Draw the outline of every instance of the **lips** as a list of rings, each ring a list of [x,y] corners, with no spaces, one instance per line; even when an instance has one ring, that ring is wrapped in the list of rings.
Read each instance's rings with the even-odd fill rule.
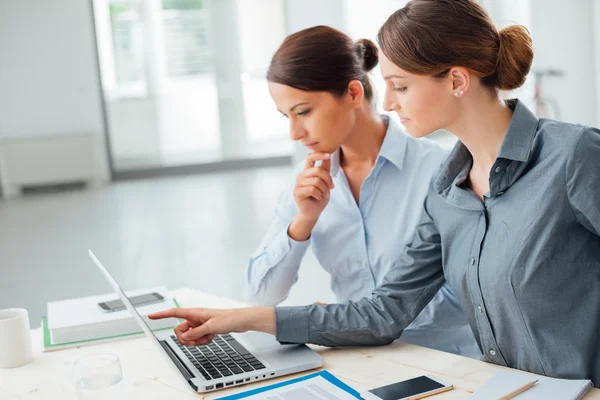
[[[313,148],[318,144],[318,142],[314,142],[312,143],[305,143],[304,146],[312,149]]]

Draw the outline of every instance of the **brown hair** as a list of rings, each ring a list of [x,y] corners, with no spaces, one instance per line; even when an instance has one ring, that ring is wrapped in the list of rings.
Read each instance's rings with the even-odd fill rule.
[[[372,41],[365,39],[359,40],[355,44],[349,36],[333,28],[326,26],[316,26],[291,34],[286,38],[273,57],[267,73],[267,81],[283,84],[298,89],[308,91],[324,91],[340,97],[346,93],[350,81],[357,80],[363,84],[366,99],[371,102],[373,98],[373,90],[367,74],[371,70],[378,64],[378,49]]]
[[[498,31],[484,8],[474,0],[412,0],[389,17],[379,31],[378,40],[384,54],[395,64],[408,72],[421,75],[446,76],[451,67],[460,66],[467,68],[480,78],[483,84],[494,89],[513,90],[523,85],[533,61],[533,51],[531,37],[525,27],[516,25]]]

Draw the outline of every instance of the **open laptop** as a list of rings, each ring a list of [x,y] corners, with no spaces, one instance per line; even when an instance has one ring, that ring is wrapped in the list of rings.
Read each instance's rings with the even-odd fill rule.
[[[167,356],[168,362],[174,365],[185,380],[195,391],[202,393],[303,371],[320,367],[322,363],[322,357],[305,345],[282,345],[271,335],[255,332],[239,334],[217,335],[208,346],[187,347],[180,344],[172,331],[152,332],[124,292],[104,267],[92,251],[88,250],[90,256],[141,328],[156,346],[157,350]]]

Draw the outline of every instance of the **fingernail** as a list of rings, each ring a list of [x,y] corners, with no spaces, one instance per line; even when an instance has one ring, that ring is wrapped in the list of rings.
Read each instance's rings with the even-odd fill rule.
[[[332,156],[328,153],[326,153],[325,156],[325,158],[329,158]]]
[[[188,339],[190,338],[190,334],[188,333],[184,333],[182,336],[182,338],[187,340]]]

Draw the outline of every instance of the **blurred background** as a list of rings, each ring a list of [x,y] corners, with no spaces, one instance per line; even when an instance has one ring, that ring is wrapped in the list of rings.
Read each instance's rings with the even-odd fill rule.
[[[375,39],[378,29],[392,12],[406,4],[401,0],[61,0],[0,0],[0,293],[0,308],[24,307],[29,310],[32,325],[37,327],[49,301],[109,292],[109,288],[86,256],[91,247],[126,289],[164,285],[171,289],[186,287],[241,300],[246,263],[267,230],[279,193],[293,183],[292,168],[306,153],[288,138],[287,121],[281,118],[269,96],[264,75],[271,57],[286,35],[320,23],[338,28],[353,37]],[[600,0],[481,0],[499,27],[517,23],[527,26],[533,37],[535,52],[533,71],[523,89],[505,96],[517,96],[541,116],[600,127]],[[333,301],[328,278],[309,251],[297,283],[285,304]],[[381,108],[382,81],[377,68],[372,75]],[[450,147],[455,139],[439,131],[432,138]]]

